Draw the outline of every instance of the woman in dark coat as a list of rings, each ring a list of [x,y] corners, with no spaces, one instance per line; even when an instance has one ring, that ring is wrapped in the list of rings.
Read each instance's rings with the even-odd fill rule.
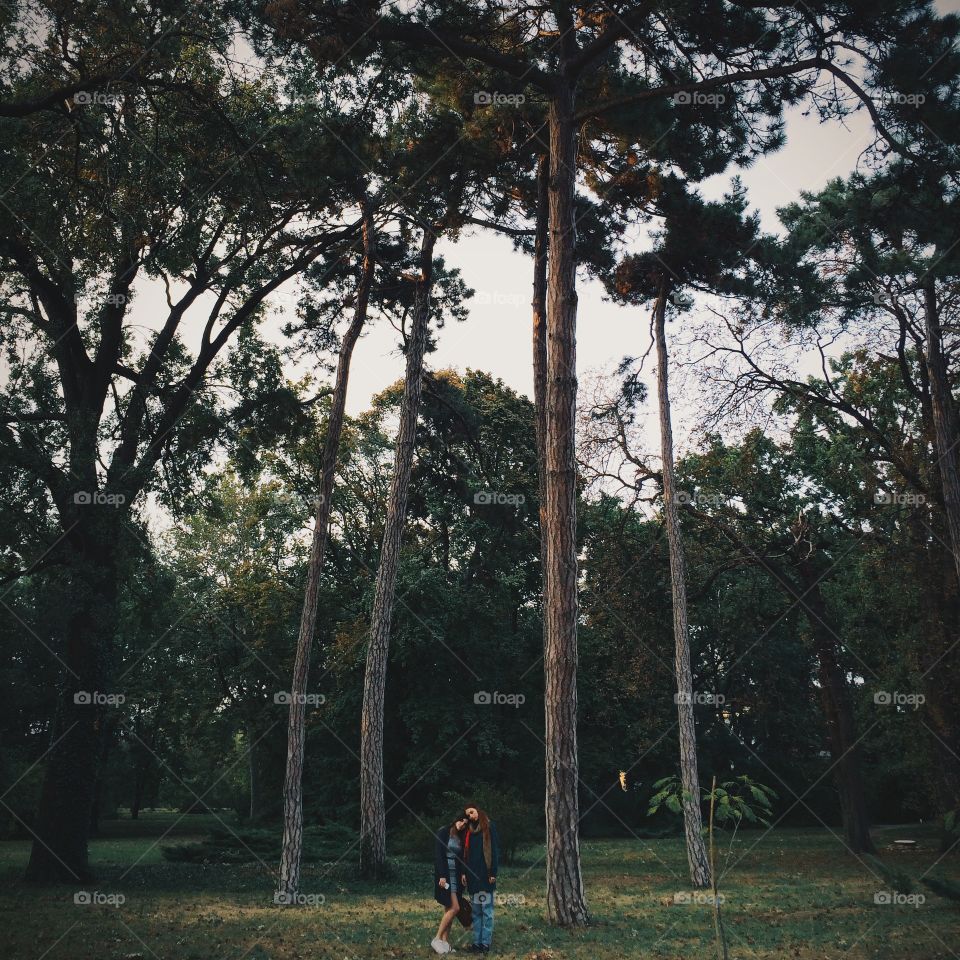
[[[472,952],[488,953],[491,946],[494,921],[494,903],[499,860],[499,838],[496,825],[483,810],[472,804],[465,807],[464,812],[468,819],[468,827],[465,837],[463,858],[465,865],[462,882],[472,898],[474,942]]]
[[[465,872],[465,864],[462,858],[467,819],[463,813],[454,823],[440,829],[435,835],[434,880],[434,897],[445,909],[436,936],[430,944],[437,954],[449,953],[451,949],[448,939],[450,928],[460,909],[459,895],[462,891],[461,879]]]

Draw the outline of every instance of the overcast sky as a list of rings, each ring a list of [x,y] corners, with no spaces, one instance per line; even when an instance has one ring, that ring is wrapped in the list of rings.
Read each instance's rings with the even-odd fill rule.
[[[427,360],[434,369],[449,366],[487,370],[527,396],[532,395],[531,327],[532,259],[513,250],[510,240],[480,228],[455,244],[447,242],[437,246],[449,263],[461,269],[465,283],[477,292],[469,304],[469,320],[446,326],[439,335],[438,348]],[[748,191],[750,205],[760,212],[765,230],[777,229],[776,209],[798,198],[801,190],[817,190],[832,178],[848,174],[872,138],[868,116],[857,113],[844,128],[838,123],[823,124],[794,110],[788,120],[788,143],[781,151],[758,161],[753,167],[708,180],[702,191],[710,197],[718,197],[728,188],[733,173],[740,173]],[[649,342],[647,314],[605,301],[601,285],[582,276],[578,284],[579,302],[577,336],[578,372],[581,377],[616,364],[624,355],[644,353]],[[358,346],[354,356],[348,409],[354,413],[364,408],[373,394],[402,376],[402,359],[396,351],[397,337],[391,328],[381,325],[371,330]]]
[[[470,318],[464,323],[448,325],[440,334],[437,351],[428,357],[429,366],[484,369],[524,394],[532,397],[531,338],[530,310],[532,266],[529,258],[514,251],[508,239],[480,229],[454,243],[438,243],[438,252],[461,271],[465,282],[477,292],[469,304]],[[711,199],[728,189],[732,175],[739,174],[747,188],[751,208],[759,211],[764,230],[778,230],[777,209],[799,198],[801,191],[816,191],[832,179],[853,172],[861,154],[873,138],[869,116],[862,109],[845,122],[821,123],[816,116],[805,116],[798,107],[787,114],[787,144],[779,151],[760,159],[746,170],[733,169],[707,182],[701,189]],[[600,284],[580,277],[577,335],[578,375],[582,381],[599,372],[609,371],[625,354],[641,355],[649,346],[649,318],[632,309],[605,302]],[[403,375],[394,332],[382,324],[365,335],[354,355],[347,409],[353,414],[367,407],[371,396]],[[677,433],[681,440],[695,424],[697,407],[676,396]],[[940,13],[960,11],[960,0],[941,0],[936,6]],[[653,387],[652,364],[647,364],[648,386]]]

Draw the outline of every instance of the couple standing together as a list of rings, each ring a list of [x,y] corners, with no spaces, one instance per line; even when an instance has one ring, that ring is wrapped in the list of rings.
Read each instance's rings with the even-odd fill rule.
[[[443,954],[453,951],[448,938],[454,919],[459,918],[468,927],[472,916],[473,942],[470,952],[485,953],[490,949],[493,930],[494,898],[499,857],[499,839],[495,825],[483,810],[474,805],[467,805],[451,824],[440,829],[435,836],[435,858],[434,889],[435,899],[446,909],[431,945],[436,953]]]

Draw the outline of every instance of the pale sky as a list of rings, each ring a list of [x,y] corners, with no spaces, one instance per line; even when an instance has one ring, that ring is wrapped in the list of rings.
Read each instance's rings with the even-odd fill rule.
[[[530,299],[532,262],[529,257],[514,250],[509,240],[479,227],[456,243],[441,240],[437,250],[451,265],[459,268],[467,285],[475,290],[466,322],[449,324],[439,334],[438,350],[426,358],[430,368],[479,368],[503,379],[506,384],[530,397],[532,392]],[[863,109],[844,122],[822,122],[798,108],[787,113],[787,146],[744,170],[732,169],[701,187],[707,197],[717,197],[728,189],[731,177],[739,173],[747,189],[750,206],[760,212],[764,230],[773,231],[779,228],[775,210],[799,198],[801,190],[816,191],[834,177],[849,175],[872,136],[869,118]],[[624,355],[641,355],[649,345],[649,317],[635,308],[626,308],[604,301],[601,285],[582,276],[578,284],[579,300],[577,347],[580,382],[610,370]],[[371,325],[354,352],[347,411],[353,415],[367,408],[373,395],[403,376],[403,363],[394,329],[383,322]],[[131,320],[141,344],[167,313],[161,285],[149,284],[141,288],[130,307]],[[697,418],[697,397],[680,389],[675,395],[675,431],[680,449]],[[292,310],[294,287],[290,283],[274,302],[276,313],[261,328],[269,339],[282,343],[283,310]],[[942,0],[936,5],[941,13],[960,11],[960,0]],[[652,452],[659,446],[655,430],[643,430]],[[303,366],[289,369],[291,378],[302,375]],[[646,363],[647,377],[654,371],[651,363]],[[804,367],[803,357],[797,357],[798,367]],[[188,330],[201,320],[186,323]]]
[[[468,304],[470,315],[468,321],[448,325],[439,334],[438,349],[427,358],[432,369],[450,366],[486,370],[529,397],[532,395],[531,312],[532,268],[531,258],[514,250],[509,239],[479,228],[456,243],[438,243],[438,250],[450,264],[461,269],[464,281],[477,292]],[[762,159],[746,171],[731,171],[731,174],[715,177],[704,186],[703,192],[713,198],[728,189],[732,173],[741,172],[751,206],[760,212],[765,230],[777,228],[776,209],[800,197],[800,190],[816,190],[835,177],[847,175],[871,139],[869,118],[857,113],[845,128],[838,123],[822,124],[815,117],[803,117],[800,110],[793,111],[787,121],[788,144],[780,152]],[[603,286],[584,277],[578,282],[578,374],[581,376],[612,367],[626,354],[642,354],[648,345],[648,317],[634,308],[623,307],[603,300]],[[397,337],[392,329],[384,325],[372,329],[357,346],[351,372],[348,409],[352,414],[366,408],[371,396],[403,375],[403,359],[396,350]]]
[[[451,265],[459,267],[466,283],[477,292],[469,304],[469,320],[447,326],[440,334],[437,351],[427,358],[432,369],[448,367],[484,369],[527,396],[532,396],[531,337],[531,259],[515,251],[507,238],[479,229],[454,244],[443,242],[437,247]],[[764,230],[778,230],[777,209],[799,198],[801,191],[817,191],[833,178],[848,176],[873,138],[870,118],[863,109],[844,121],[821,123],[815,115],[805,116],[801,107],[787,113],[787,142],[783,149],[758,160],[747,170],[732,169],[700,187],[708,198],[718,197],[728,188],[732,176],[739,173],[747,189],[750,207],[760,212]],[[601,284],[582,277],[578,283],[577,368],[581,381],[610,370],[625,355],[641,355],[649,345],[649,319],[637,310],[605,302]],[[402,377],[403,361],[396,348],[396,335],[383,324],[367,333],[355,349],[347,408],[353,414],[366,408],[372,395]],[[675,396],[675,430],[679,444],[696,422],[696,404]],[[960,0],[942,0],[934,5],[941,14],[960,11]],[[655,450],[659,446],[654,422],[644,433]],[[653,366],[648,362],[645,367],[651,395]]]

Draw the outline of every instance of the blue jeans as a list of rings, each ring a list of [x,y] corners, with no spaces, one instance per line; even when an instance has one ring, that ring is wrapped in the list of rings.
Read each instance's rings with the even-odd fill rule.
[[[494,892],[478,892],[472,895],[474,943],[478,946],[490,947],[492,939],[494,924]]]

